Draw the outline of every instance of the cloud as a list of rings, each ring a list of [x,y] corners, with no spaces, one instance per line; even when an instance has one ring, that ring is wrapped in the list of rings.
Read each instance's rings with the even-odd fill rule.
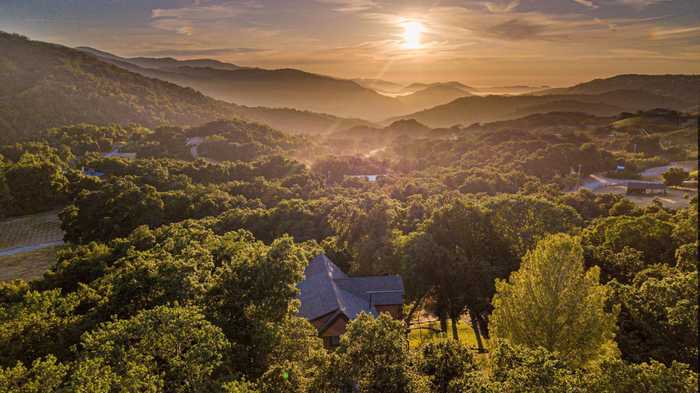
[[[614,0],[614,3],[620,4],[636,8],[642,8],[647,7],[654,4],[663,2],[669,0]]]
[[[511,40],[524,40],[540,38],[542,34],[546,29],[545,25],[538,24],[522,19],[511,19],[505,22],[500,23],[489,28],[487,32],[499,38]]]
[[[187,25],[183,26],[177,27],[175,31],[179,34],[187,35],[188,36],[192,35],[193,31],[193,29],[191,25]]]
[[[151,26],[163,30],[175,31],[176,33],[191,36],[195,30],[195,25],[201,25],[205,30],[211,23],[237,18],[248,13],[252,10],[261,8],[261,5],[255,2],[241,2],[217,4],[203,4],[199,1],[195,1],[194,5],[178,8],[157,8],[151,10]]]
[[[588,8],[597,9],[599,6],[594,3],[593,1],[589,0],[572,0],[575,2],[581,5],[588,7]]]
[[[513,0],[509,2],[502,4],[501,3],[489,2],[484,3],[484,5],[489,12],[496,13],[506,13],[512,11],[520,5],[520,0]]]
[[[651,39],[658,39],[684,38],[690,36],[700,36],[700,26],[695,26],[691,27],[664,28],[657,28],[651,31]]]
[[[316,0],[320,3],[334,5],[333,10],[339,12],[349,12],[351,13],[367,11],[375,8],[379,5],[375,1],[371,0]]]

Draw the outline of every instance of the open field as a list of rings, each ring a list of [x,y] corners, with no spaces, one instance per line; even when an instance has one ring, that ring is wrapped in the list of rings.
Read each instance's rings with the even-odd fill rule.
[[[5,256],[0,256],[0,282],[5,281],[10,281],[16,279],[30,280],[41,277],[46,270],[51,266],[55,259],[56,252],[59,246],[54,246],[15,255]]]
[[[56,252],[62,242],[63,232],[60,227],[60,221],[56,211],[13,218],[0,221],[0,281],[4,281],[16,279],[23,279],[28,280],[40,277],[54,261]]]
[[[0,221],[0,252],[4,249],[50,243],[60,242],[63,237],[63,232],[60,227],[60,220],[56,211],[43,213],[13,218]]]

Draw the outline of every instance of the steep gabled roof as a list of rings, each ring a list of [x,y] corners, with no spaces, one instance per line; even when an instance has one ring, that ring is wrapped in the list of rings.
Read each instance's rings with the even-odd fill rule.
[[[354,294],[375,305],[383,305],[402,304],[404,289],[401,277],[394,275],[388,275],[384,276],[373,276],[342,278],[334,280],[338,286],[344,290]]]
[[[312,260],[305,270],[305,279],[299,284],[300,292],[301,307],[299,312],[300,316],[313,320],[336,311],[342,313],[349,319],[355,318],[360,312],[364,311],[376,316],[378,313],[374,305],[385,305],[402,304],[404,289],[400,276],[349,277],[329,259],[322,254]]]

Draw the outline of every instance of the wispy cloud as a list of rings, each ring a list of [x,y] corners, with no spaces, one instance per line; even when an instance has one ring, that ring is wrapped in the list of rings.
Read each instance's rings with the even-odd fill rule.
[[[512,11],[520,5],[520,0],[514,0],[504,3],[488,2],[484,3],[485,8],[490,12],[495,13],[506,13]]]
[[[205,28],[212,23],[219,21],[231,20],[247,14],[251,11],[257,9],[262,8],[262,5],[256,2],[230,2],[219,4],[212,4],[196,1],[192,6],[177,8],[156,8],[151,11],[151,25],[158,29],[174,31],[180,34],[191,35],[195,32],[195,26],[200,25]]]
[[[574,2],[587,7],[594,9],[598,8],[599,6],[592,1],[590,0],[573,0]]]
[[[488,28],[488,33],[500,38],[511,40],[525,40],[539,38],[546,31],[546,26],[538,24],[522,19],[511,19],[507,21]]]
[[[652,30],[650,34],[653,39],[658,39],[677,38],[682,37],[695,36],[700,39],[700,26],[693,26],[691,27],[686,27],[664,28],[656,28]]]
[[[334,6],[333,10],[339,12],[350,12],[350,13],[366,11],[376,8],[378,5],[375,1],[371,0],[316,0],[320,3],[325,4],[329,4]]]

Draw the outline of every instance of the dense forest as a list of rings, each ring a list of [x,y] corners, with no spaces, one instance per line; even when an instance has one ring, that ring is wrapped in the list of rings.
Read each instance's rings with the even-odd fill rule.
[[[697,158],[697,114],[661,108],[602,115],[565,112],[540,113],[503,121],[435,129],[411,119],[385,125],[349,124],[341,131],[286,133],[259,119],[242,118],[229,105],[184,88],[135,75],[80,52],[3,34],[1,47],[13,50],[0,59],[0,219],[58,210],[65,242],[44,274],[36,279],[0,282],[0,392],[227,392],[231,393],[314,392],[410,393],[563,392],[696,392],[698,385],[698,196],[687,190],[684,208],[666,207],[659,198],[642,207],[622,194],[595,193],[579,186],[588,174],[633,178],[646,168]],[[328,349],[312,324],[299,316],[298,285],[310,260],[323,252],[351,276],[400,274],[406,287],[403,319],[363,314],[350,321],[336,348]],[[409,338],[424,315],[436,317],[436,339],[416,346]],[[663,172],[668,187],[682,185],[692,175],[678,168]],[[464,321],[476,345],[464,345]]]
[[[23,391],[104,391],[118,390],[266,392],[336,391],[355,383],[366,392],[572,391],[633,392],[641,383],[651,391],[694,391],[697,381],[697,197],[687,209],[672,211],[657,204],[641,209],[619,195],[562,191],[564,169],[581,164],[586,172],[609,169],[619,157],[595,144],[569,144],[524,132],[497,132],[475,142],[471,131],[449,145],[434,141],[438,154],[402,147],[403,157],[415,157],[415,163],[353,156],[319,159],[310,167],[289,158],[303,149],[324,150],[264,126],[237,121],[219,122],[186,129],[80,125],[49,129],[34,141],[3,146],[0,194],[4,214],[26,214],[65,206],[60,214],[68,246],[59,252],[54,267],[39,280],[1,283],[0,339],[2,347],[0,386]],[[328,353],[307,322],[296,316],[296,287],[308,259],[323,251],[352,275],[400,273],[407,287],[407,320],[364,317],[352,321],[337,350]],[[417,307],[439,317],[448,336],[459,334],[448,327],[467,314],[482,348],[469,349],[453,339],[409,349],[405,332]],[[103,156],[115,146],[137,153],[137,160]],[[185,141],[202,136],[202,158],[194,159]],[[374,183],[351,175],[387,172]]]

